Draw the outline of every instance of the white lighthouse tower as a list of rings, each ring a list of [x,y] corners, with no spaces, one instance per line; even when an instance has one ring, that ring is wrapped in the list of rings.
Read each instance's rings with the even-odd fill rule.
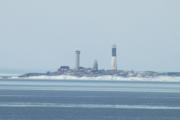
[[[116,49],[116,45],[113,45],[112,48],[112,57],[111,70],[117,70],[117,62]]]

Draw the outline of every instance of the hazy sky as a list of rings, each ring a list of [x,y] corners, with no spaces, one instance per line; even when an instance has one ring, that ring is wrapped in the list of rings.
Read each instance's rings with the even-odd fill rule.
[[[56,70],[61,65],[69,65],[74,68],[74,51],[77,49],[81,50],[81,65],[87,67],[91,67],[95,58],[99,63],[99,67],[107,69],[110,68],[111,58],[111,50],[112,44],[116,44],[118,48],[118,68],[126,70],[135,70],[140,71],[144,70],[167,71],[180,71],[180,0],[0,0],[0,71],[17,71],[26,72]]]

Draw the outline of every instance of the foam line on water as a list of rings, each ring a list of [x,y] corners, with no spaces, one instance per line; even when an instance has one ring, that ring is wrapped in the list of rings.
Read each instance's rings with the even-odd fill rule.
[[[173,85],[173,88],[178,87],[176,88],[180,88],[180,84],[164,84],[163,86],[160,84],[154,84],[150,83],[146,84],[142,83],[134,84],[136,83],[129,83],[117,84],[114,82],[110,83],[106,82],[108,83],[102,83],[98,84],[95,82],[71,82],[65,81],[67,82],[55,81],[56,82],[48,81],[31,81],[25,80],[27,81],[0,81],[0,85],[27,85],[31,86],[29,85],[38,86],[46,86],[44,85],[53,86],[65,86],[69,87],[74,86],[87,86],[91,87],[89,86],[95,87],[93,86],[106,87],[111,87],[109,86],[116,87],[126,87],[124,86],[131,87],[162,87],[160,88],[165,87],[172,87],[169,85]]]
[[[0,90],[40,90],[44,91],[42,90],[57,91],[97,91],[95,92],[100,91],[112,91],[127,92],[157,92],[172,93],[180,93],[180,90],[179,89],[175,90],[177,89],[158,89],[146,88],[148,89],[144,88],[143,89],[139,88],[137,89],[131,88],[107,88],[109,89],[105,88],[99,88],[95,87],[97,88],[89,87],[78,88],[76,87],[18,87],[20,86],[14,87],[10,87],[4,86],[6,87],[0,87]]]
[[[0,103],[0,107],[40,107],[47,108],[45,107],[50,108],[90,108],[95,109],[99,108],[104,109],[142,109],[159,110],[180,110],[180,109],[179,105],[178,107],[170,106],[159,106],[143,105],[113,105],[107,104],[109,105],[99,104],[66,104],[50,103]]]

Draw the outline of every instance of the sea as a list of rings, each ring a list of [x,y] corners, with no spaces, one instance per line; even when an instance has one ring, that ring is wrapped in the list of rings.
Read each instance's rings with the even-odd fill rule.
[[[124,81],[102,80],[68,80],[46,79],[22,79],[18,78],[14,79],[5,79],[1,78],[0,81],[0,120],[180,120],[180,82],[166,82],[144,81]]]

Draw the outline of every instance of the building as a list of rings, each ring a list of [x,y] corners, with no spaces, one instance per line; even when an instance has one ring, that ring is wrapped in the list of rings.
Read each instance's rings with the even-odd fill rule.
[[[80,51],[78,50],[76,51],[75,52],[76,56],[75,61],[75,70],[78,71],[80,67]]]
[[[113,45],[112,50],[112,57],[111,70],[117,70],[117,52],[116,54],[117,50],[116,52],[117,48],[116,50],[116,45]]]
[[[61,66],[58,70],[58,72],[65,72],[70,70],[70,67],[68,66]]]
[[[93,66],[93,70],[97,71],[98,69],[98,64],[97,60],[95,60]]]

